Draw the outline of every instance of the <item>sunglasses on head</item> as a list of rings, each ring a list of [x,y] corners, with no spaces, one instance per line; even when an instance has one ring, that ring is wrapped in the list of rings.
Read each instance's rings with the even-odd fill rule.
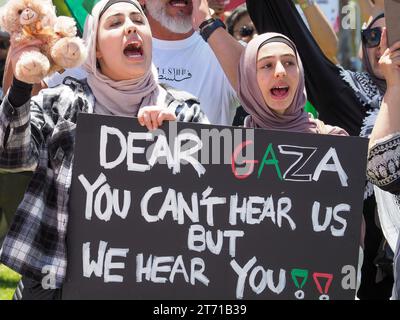
[[[364,44],[365,44],[367,48],[371,48],[379,46],[381,38],[382,32],[382,28],[380,27],[376,27],[374,28],[366,29],[362,30],[362,40]]]
[[[255,31],[254,27],[245,25],[243,26],[239,29],[239,34],[241,37],[245,37],[253,35],[254,31]]]

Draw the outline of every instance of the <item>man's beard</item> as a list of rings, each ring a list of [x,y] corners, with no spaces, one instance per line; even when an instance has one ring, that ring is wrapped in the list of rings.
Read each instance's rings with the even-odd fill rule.
[[[157,21],[164,27],[174,33],[181,34],[186,34],[192,30],[192,19],[191,15],[189,16],[184,15],[175,17],[171,17],[167,12],[166,8],[167,4],[159,0],[147,0],[146,3],[146,9],[151,16],[153,18]]]

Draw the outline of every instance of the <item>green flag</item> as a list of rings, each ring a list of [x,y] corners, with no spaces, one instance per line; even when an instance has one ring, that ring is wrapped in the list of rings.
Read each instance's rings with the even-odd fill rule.
[[[66,5],[64,0],[53,0],[53,4],[54,4],[56,8],[57,16],[71,16],[71,13]]]
[[[93,7],[99,0],[66,0],[64,1],[72,15],[77,22],[78,27],[81,32],[83,33],[84,26],[87,15],[90,13]]]
[[[101,0],[83,0],[83,6],[88,13],[91,13],[92,9],[96,3],[100,1]]]
[[[312,105],[310,101],[307,101],[305,106],[304,109],[307,112],[312,114],[315,119],[318,119],[318,115],[319,116],[317,111],[313,105]]]

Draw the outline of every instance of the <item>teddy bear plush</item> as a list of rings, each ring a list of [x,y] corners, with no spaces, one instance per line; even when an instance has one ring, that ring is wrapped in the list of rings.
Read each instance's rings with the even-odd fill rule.
[[[86,57],[86,49],[81,38],[76,36],[77,30],[74,18],[63,16],[56,17],[56,10],[51,0],[10,0],[0,9],[0,27],[10,34],[11,43],[16,46],[27,43],[38,38],[42,42],[39,46],[40,51],[33,50],[24,52],[20,57],[15,68],[16,77],[20,80],[29,83],[37,83],[54,72],[63,70],[63,69],[76,67],[82,64]]]

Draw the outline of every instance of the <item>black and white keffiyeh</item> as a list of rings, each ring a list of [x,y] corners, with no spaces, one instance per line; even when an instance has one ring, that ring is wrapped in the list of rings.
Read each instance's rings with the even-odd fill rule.
[[[348,70],[346,70],[340,67],[340,74],[345,82],[346,81],[353,90],[361,103],[366,109],[366,117],[364,118],[360,133],[360,137],[369,138],[371,134],[378,115],[383,98],[383,95],[368,72],[355,72]],[[372,184],[368,182],[365,189],[364,200],[374,194],[374,189]]]
[[[368,73],[364,72],[355,72],[348,70],[346,70],[340,67],[340,73],[344,81],[346,81],[353,90],[361,103],[366,109],[367,115],[363,121],[363,125],[361,129],[360,136],[368,138],[372,131],[378,113],[383,99],[383,95],[374,81],[372,77]]]

